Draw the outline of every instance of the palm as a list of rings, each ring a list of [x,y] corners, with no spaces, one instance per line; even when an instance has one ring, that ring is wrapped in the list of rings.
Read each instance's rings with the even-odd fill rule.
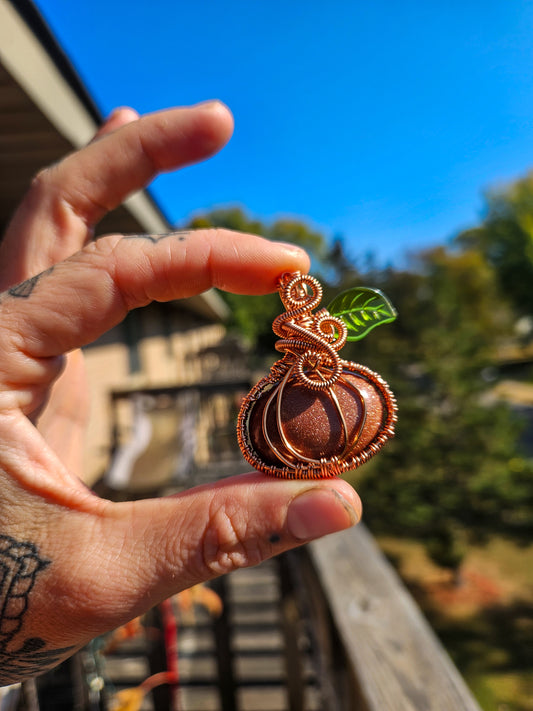
[[[89,390],[81,350],[76,350],[66,356],[66,363],[64,372],[52,388],[48,399],[39,417],[37,427],[48,444],[71,472],[82,478],[82,465],[83,445],[87,420],[89,411]]]
[[[69,470],[81,478],[82,474],[82,459],[84,434],[89,407],[89,393],[81,350],[75,350],[65,356],[64,370],[58,380],[47,389],[36,404],[35,410],[38,414],[36,418],[38,429],[51,448]],[[75,217],[66,228],[59,229],[52,216],[28,214],[23,203],[15,215],[4,237],[6,243],[16,243],[25,247],[19,258],[13,261],[10,273],[3,275],[3,280],[13,283],[23,281],[52,266],[54,258],[67,258],[70,252],[69,245],[76,243],[82,245],[91,239],[91,231],[79,216]],[[41,250],[35,250],[30,242],[23,239],[24,234],[56,234],[56,243],[65,245],[63,249],[58,249],[54,255],[44,256]]]

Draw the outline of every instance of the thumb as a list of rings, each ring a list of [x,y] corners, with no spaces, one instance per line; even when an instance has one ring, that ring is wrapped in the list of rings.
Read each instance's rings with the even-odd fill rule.
[[[272,556],[311,540],[352,526],[361,518],[361,502],[351,486],[341,479],[312,482],[279,480],[255,473],[228,478],[213,485],[202,486],[172,497],[116,504],[109,508],[102,522],[101,540],[114,541],[107,553],[109,571],[100,559],[98,577],[106,580],[106,587],[98,588],[107,600],[90,600],[91,609],[98,609],[102,623],[102,610],[107,609],[107,626],[112,627],[143,612],[162,599],[193,585],[239,568],[256,565]]]

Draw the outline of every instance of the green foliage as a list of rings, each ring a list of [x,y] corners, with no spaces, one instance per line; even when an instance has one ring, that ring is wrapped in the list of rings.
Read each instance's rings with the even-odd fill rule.
[[[230,308],[231,314],[228,326],[244,336],[252,353],[261,361],[263,357],[268,358],[271,354],[275,353],[274,348],[276,337],[272,331],[271,325],[273,320],[280,312],[280,300],[277,293],[260,296],[244,296],[224,293],[223,297]]]
[[[456,239],[460,245],[477,249],[494,269],[498,277],[503,293],[511,299],[518,313],[533,314],[533,292],[530,287],[533,282],[533,173],[501,190],[487,194],[485,216],[480,226],[460,233]]]
[[[470,249],[455,252],[439,248],[419,256],[415,270],[385,275],[386,287],[400,314],[398,321],[361,344],[362,360],[387,377],[399,401],[399,419],[396,437],[363,472],[360,487],[368,519],[377,530],[423,538],[429,551],[438,564],[454,567],[459,564],[466,539],[480,539],[496,530],[516,536],[525,535],[526,530],[513,515],[513,497],[528,496],[510,464],[517,455],[521,424],[505,403],[490,401],[488,386],[482,376],[493,362],[495,345],[512,324],[512,313],[502,300],[495,275],[480,253]]]

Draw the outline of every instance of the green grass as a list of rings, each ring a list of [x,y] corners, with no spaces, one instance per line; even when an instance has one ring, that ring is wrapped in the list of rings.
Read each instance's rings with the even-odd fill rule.
[[[466,676],[466,680],[482,708],[488,711],[533,711],[533,674],[503,673],[499,674],[483,674]]]

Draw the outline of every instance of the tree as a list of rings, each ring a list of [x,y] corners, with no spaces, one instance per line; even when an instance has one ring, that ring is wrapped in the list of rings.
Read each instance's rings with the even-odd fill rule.
[[[398,321],[362,344],[364,351],[361,356],[388,378],[400,402],[397,436],[363,472],[360,487],[368,518],[373,529],[423,539],[429,553],[439,564],[455,569],[459,566],[468,540],[480,540],[496,531],[518,536],[532,532],[526,513],[532,497],[531,485],[524,485],[532,466],[519,452],[518,443],[521,427],[518,419],[504,403],[488,399],[488,386],[483,376],[492,363],[495,343],[508,332],[512,319],[510,309],[502,300],[495,273],[479,251],[466,249],[452,251],[441,247],[420,255],[412,270],[382,274],[380,284],[397,307],[400,315]]]
[[[485,215],[480,226],[460,233],[456,239],[459,245],[479,250],[496,272],[502,290],[513,302],[518,314],[533,314],[533,292],[530,287],[533,282],[533,172],[504,189],[488,192],[486,199]]]

